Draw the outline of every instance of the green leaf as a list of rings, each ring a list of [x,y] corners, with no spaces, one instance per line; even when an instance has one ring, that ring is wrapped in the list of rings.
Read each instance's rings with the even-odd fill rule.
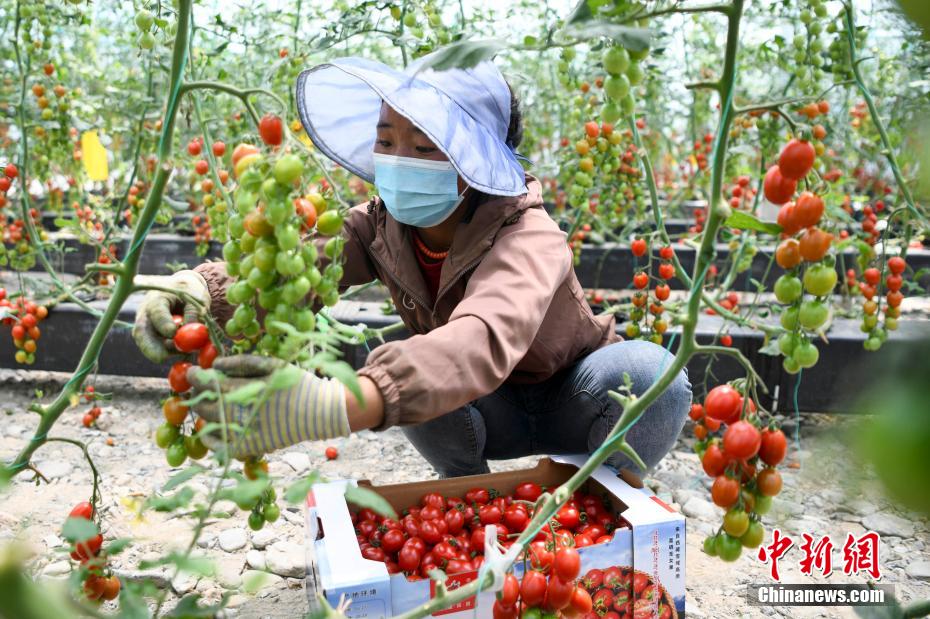
[[[265,479],[247,480],[240,481],[235,487],[226,489],[221,494],[223,498],[231,500],[237,504],[246,504],[256,502],[270,485],[270,480],[266,478]]]
[[[99,531],[97,525],[92,521],[87,519],[68,517],[65,522],[62,531],[62,537],[72,542],[82,541],[94,537]]]
[[[273,392],[287,389],[295,385],[304,377],[305,371],[293,365],[288,364],[273,372],[270,376],[267,382],[268,389]]]
[[[162,491],[169,491],[184,483],[200,473],[205,471],[206,469],[198,465],[192,465],[169,478],[162,488]]]
[[[347,363],[343,361],[322,361],[319,366],[320,370],[325,374],[339,380],[344,386],[350,390],[360,403],[364,404],[364,400],[355,370]]]
[[[313,485],[317,483],[320,479],[320,474],[315,471],[297,481],[288,487],[284,495],[285,501],[291,504],[301,504],[305,501],[307,496]]]
[[[381,496],[371,489],[354,485],[347,485],[345,491],[346,501],[363,508],[368,508],[383,516],[396,519],[397,515],[393,507]]]
[[[225,395],[225,402],[244,405],[251,404],[262,392],[266,386],[263,381],[256,381],[247,384]]]
[[[768,340],[759,350],[760,353],[767,355],[773,356],[777,356],[782,355],[779,348],[777,338],[768,338]]]
[[[187,505],[193,498],[195,493],[190,487],[184,487],[173,495],[165,496],[153,496],[148,499],[145,504],[145,509],[153,509],[160,512],[171,512]]]
[[[473,67],[482,62],[491,59],[502,49],[506,47],[506,42],[500,39],[490,39],[472,40],[464,39],[445,46],[425,58],[418,67],[417,72],[429,69],[440,71],[456,68],[465,69]]]
[[[753,230],[767,233],[775,235],[782,231],[782,227],[776,223],[770,222],[763,222],[752,214],[741,211],[733,211],[724,223],[725,226],[742,230]]]
[[[105,546],[106,554],[111,555],[119,554],[120,553],[131,545],[133,541],[131,538],[120,538],[112,540]]]
[[[653,30],[620,25],[604,20],[591,18],[586,20],[578,20],[566,26],[563,31],[566,35],[578,40],[587,40],[605,37],[613,40],[625,48],[635,52],[643,51],[649,48],[653,35]]]

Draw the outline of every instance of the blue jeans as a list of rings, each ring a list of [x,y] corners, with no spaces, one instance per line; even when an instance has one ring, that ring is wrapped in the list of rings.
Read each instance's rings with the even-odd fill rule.
[[[608,390],[617,390],[623,382],[624,372],[630,376],[632,393],[640,396],[658,378],[673,358],[664,348],[646,341],[633,340],[614,343],[593,352],[541,383],[529,385],[504,384],[494,392],[460,408],[422,424],[401,428],[411,443],[442,477],[455,477],[489,472],[487,461],[532,455],[590,453],[599,447],[622,413],[620,405],[608,396]],[[670,386],[648,409],[627,434],[627,440],[651,470],[674,445],[687,417],[691,402],[691,387],[684,369]],[[643,474],[624,454],[616,453],[606,463],[616,470],[624,469]]]

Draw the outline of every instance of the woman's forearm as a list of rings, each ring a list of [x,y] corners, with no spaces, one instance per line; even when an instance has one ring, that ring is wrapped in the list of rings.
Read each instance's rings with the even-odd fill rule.
[[[358,378],[364,401],[363,405],[352,392],[346,389],[346,404],[350,428],[353,432],[380,426],[384,420],[384,401],[381,393],[374,381],[364,375]]]

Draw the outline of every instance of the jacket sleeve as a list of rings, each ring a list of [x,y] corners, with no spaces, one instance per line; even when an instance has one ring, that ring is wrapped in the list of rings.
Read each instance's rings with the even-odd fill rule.
[[[529,349],[543,321],[555,292],[572,267],[572,259],[564,233],[545,216],[545,222],[529,210],[516,224],[502,229],[491,248],[470,278],[463,298],[445,325],[429,332],[379,346],[369,355],[366,365],[358,373],[377,383],[384,399],[385,422],[376,429],[382,430],[394,425],[417,424],[445,414],[495,390],[504,382]]]
[[[368,202],[351,208],[344,222],[342,234],[346,241],[343,252],[343,261],[344,273],[339,287],[363,284],[371,281],[377,277],[366,249],[374,239],[374,215],[369,215],[367,210]],[[193,269],[205,278],[211,300],[210,313],[223,326],[231,316],[235,308],[226,300],[226,290],[237,280],[226,273],[225,262],[206,262]],[[323,255],[323,247],[329,237],[321,237],[313,241],[317,246],[323,264],[329,261]]]

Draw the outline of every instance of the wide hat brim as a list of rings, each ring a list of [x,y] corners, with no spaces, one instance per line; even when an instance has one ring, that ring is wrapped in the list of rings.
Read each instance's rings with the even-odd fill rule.
[[[449,95],[421,79],[393,69],[379,62],[361,58],[342,58],[303,71],[297,79],[296,96],[299,117],[311,140],[328,157],[368,182],[374,182],[373,152],[382,100],[425,133],[447,157],[469,186],[491,195],[514,196],[526,193],[524,171],[513,152],[502,140],[474,118]]]

